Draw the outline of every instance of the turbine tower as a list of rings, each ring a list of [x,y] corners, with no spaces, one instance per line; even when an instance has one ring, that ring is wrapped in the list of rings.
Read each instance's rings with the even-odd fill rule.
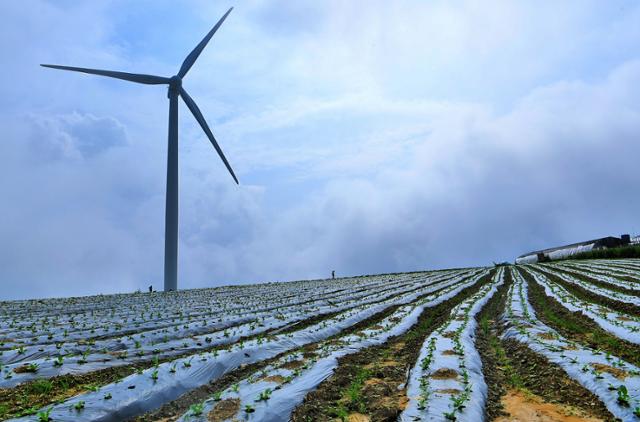
[[[182,86],[182,80],[191,68],[209,41],[233,9],[231,7],[185,59],[176,76],[168,77],[84,68],[44,64],[40,66],[51,68],[105,76],[148,85],[168,85],[169,111],[167,174],[165,232],[164,291],[177,291],[178,218],[178,97],[181,97],[209,139],[236,183],[239,182],[198,107]]]

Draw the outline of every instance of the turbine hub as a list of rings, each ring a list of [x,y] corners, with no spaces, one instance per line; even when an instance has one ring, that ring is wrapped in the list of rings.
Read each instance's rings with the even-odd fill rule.
[[[169,93],[167,94],[171,95],[172,93],[177,94],[179,93],[181,87],[182,81],[182,79],[177,75],[175,75],[170,78],[169,87]]]
[[[170,78],[170,84],[173,88],[174,85],[176,88],[180,88],[181,87],[182,79],[177,75],[175,75]]]

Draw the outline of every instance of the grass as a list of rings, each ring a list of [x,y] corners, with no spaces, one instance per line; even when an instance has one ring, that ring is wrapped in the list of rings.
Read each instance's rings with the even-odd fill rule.
[[[484,335],[488,338],[488,342],[496,357],[498,365],[504,370],[506,384],[512,388],[526,392],[528,391],[526,388],[522,379],[513,366],[502,345],[502,343],[498,337],[490,328],[490,322],[488,316],[484,315],[479,322]]]
[[[599,249],[581,253],[568,257],[567,259],[575,260],[590,259],[610,259],[633,258],[640,258],[640,245],[635,245],[633,246],[625,246],[613,248]]]
[[[32,394],[40,395],[44,395],[50,393],[54,387],[52,381],[45,379],[38,379],[29,385],[29,389]]]
[[[348,418],[350,411],[356,411],[362,413],[366,413],[366,403],[361,392],[366,380],[372,376],[372,370],[360,367],[353,380],[343,393],[343,399],[338,403],[336,407],[332,408],[331,414],[336,417],[344,421]]]
[[[350,407],[357,410],[363,414],[366,410],[366,403],[362,400],[362,396],[361,392],[363,387],[366,380],[371,377],[371,371],[362,367],[358,372],[355,378],[349,387],[346,392]]]

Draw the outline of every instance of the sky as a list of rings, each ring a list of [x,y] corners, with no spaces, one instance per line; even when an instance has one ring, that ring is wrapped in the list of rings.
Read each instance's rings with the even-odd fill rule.
[[[182,83],[199,106],[241,182],[236,186],[185,105],[180,104],[180,178],[179,287],[184,288],[329,277],[332,270],[339,276],[487,265],[510,260],[527,251],[610,235],[640,234],[640,5],[637,1],[367,0],[355,1],[259,0],[135,0],[28,0],[0,3],[0,129],[0,199],[0,300],[126,292],[163,285],[164,227],[168,106],[165,88],[42,68],[40,62],[172,76],[182,61],[231,5],[234,9]]]

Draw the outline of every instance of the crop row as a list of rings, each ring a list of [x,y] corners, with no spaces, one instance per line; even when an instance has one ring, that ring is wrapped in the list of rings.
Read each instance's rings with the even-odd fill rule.
[[[1,371],[0,398],[10,404],[13,389],[28,397],[34,386],[63,377],[88,377],[103,370],[118,367],[134,368],[123,378],[94,383],[87,391],[71,391],[58,402],[48,402],[41,396],[29,407],[14,408],[0,403],[0,413],[22,420],[74,421],[79,420],[121,421],[148,415],[171,404],[167,414],[172,420],[297,420],[296,408],[309,408],[306,400],[342,390],[345,396],[315,409],[314,420],[347,419],[350,413],[370,413],[386,393],[398,404],[394,414],[401,420],[448,420],[475,421],[487,418],[487,408],[501,407],[501,396],[523,387],[521,379],[528,379],[519,360],[522,346],[535,356],[542,374],[562,372],[563,385],[578,385],[603,408],[606,417],[640,421],[640,367],[631,353],[616,354],[615,339],[635,347],[640,344],[640,297],[640,261],[627,259],[614,261],[585,261],[505,267],[452,270],[194,290],[169,293],[149,293],[0,303]],[[346,360],[357,362],[372,349],[391,351],[386,345],[414,344],[416,335],[420,336],[407,367],[406,382],[386,392],[368,393],[376,385],[371,370],[363,367],[345,386],[334,378]],[[491,324],[496,335],[490,348],[477,346],[478,331],[490,329],[477,325],[477,318],[496,295],[505,303]],[[534,291],[539,311],[547,300],[577,321],[573,327],[556,318],[550,309],[538,317],[528,290]],[[501,385],[487,385],[485,363],[498,359],[508,377],[490,375]],[[570,330],[594,323],[609,342]],[[212,393],[198,395],[196,402],[188,394],[238,373]],[[430,318],[439,322],[419,331],[415,327]],[[525,387],[545,398],[544,388]]]

